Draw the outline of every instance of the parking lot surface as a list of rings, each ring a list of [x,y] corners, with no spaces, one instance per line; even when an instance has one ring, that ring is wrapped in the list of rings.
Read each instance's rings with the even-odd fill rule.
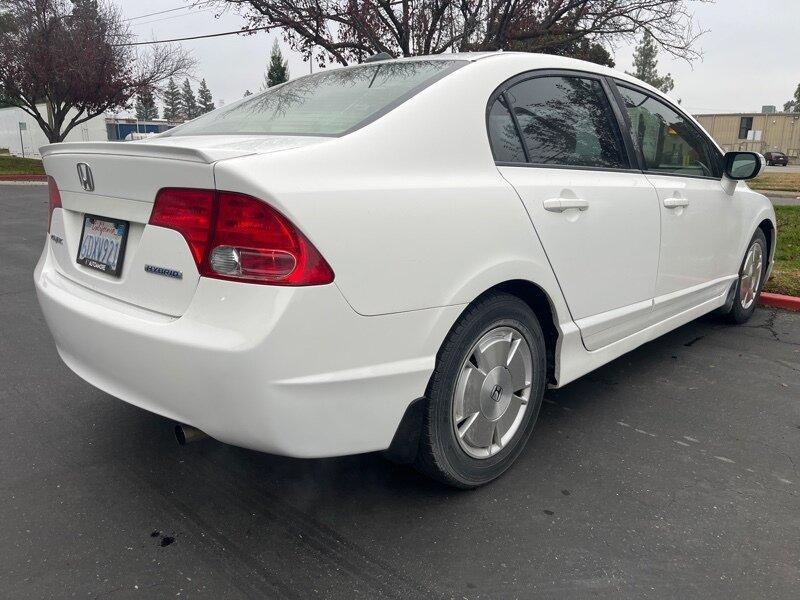
[[[800,165],[794,164],[784,166],[767,166],[765,170],[768,172],[783,173],[800,173]]]
[[[499,481],[473,492],[453,491],[373,455],[321,460],[294,460],[245,451],[209,439],[180,449],[172,438],[170,422],[116,400],[84,383],[60,362],[36,302],[31,275],[46,235],[46,187],[0,185],[0,518],[0,597],[13,598],[611,598],[798,598],[800,576],[800,314],[760,310],[747,326],[731,327],[708,318],[691,323],[560,390],[549,391],[534,435],[516,465]]]

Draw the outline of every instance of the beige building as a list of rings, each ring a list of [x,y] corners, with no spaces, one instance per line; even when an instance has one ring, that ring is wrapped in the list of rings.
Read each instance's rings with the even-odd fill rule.
[[[780,151],[786,153],[795,162],[800,162],[800,113],[737,113],[733,114],[707,114],[695,115],[696,119],[725,151],[740,150],[749,150],[764,153],[770,151]]]

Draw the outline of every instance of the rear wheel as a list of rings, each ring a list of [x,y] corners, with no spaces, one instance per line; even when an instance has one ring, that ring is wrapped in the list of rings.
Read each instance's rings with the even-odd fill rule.
[[[736,286],[734,301],[730,311],[726,315],[727,320],[736,324],[744,323],[750,318],[755,310],[759,296],[763,287],[768,255],[766,238],[762,230],[758,229],[751,240],[743,260]]]
[[[427,394],[428,405],[423,418],[423,426],[416,466],[423,472],[447,484],[462,488],[478,487],[500,476],[518,457],[531,433],[542,402],[546,376],[546,354],[543,334],[537,318],[528,306],[517,297],[504,293],[493,293],[479,300],[459,319],[440,350]]]

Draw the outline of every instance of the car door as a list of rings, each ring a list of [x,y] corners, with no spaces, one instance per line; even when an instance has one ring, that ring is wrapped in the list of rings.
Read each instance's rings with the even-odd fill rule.
[[[499,170],[519,194],[548,257],[574,320],[580,329],[585,347],[592,351],[632,334],[649,324],[658,265],[659,213],[657,197],[652,185],[631,160],[633,147],[620,130],[621,114],[610,96],[610,87],[602,76],[571,71],[534,71],[511,80],[491,97],[488,115],[491,142]]]
[[[738,199],[724,189],[722,182],[722,154],[693,121],[663,99],[627,83],[617,82],[617,89],[625,110],[634,142],[638,149],[644,172],[657,191],[661,216],[660,257],[654,304],[654,318],[658,320],[677,314],[726,293],[737,274],[739,265],[738,244],[730,242],[743,238],[743,219],[739,218]]]

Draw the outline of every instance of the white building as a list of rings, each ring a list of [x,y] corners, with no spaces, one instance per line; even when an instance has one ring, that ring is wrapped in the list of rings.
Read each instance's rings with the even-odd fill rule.
[[[13,107],[0,108],[0,149],[8,149],[12,155],[39,158],[39,147],[48,144],[48,140],[35,120],[21,109]],[[102,114],[76,127],[66,136],[66,141],[108,141],[108,135],[105,118]],[[41,104],[38,108],[42,114],[46,115],[45,105]],[[67,122],[74,116],[75,112],[71,111],[68,115]]]

